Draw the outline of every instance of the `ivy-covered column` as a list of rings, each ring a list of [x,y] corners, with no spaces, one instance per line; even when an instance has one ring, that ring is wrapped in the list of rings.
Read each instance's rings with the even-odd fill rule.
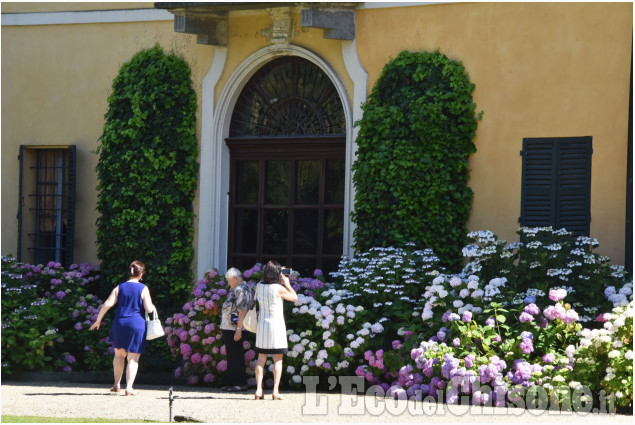
[[[356,191],[353,219],[357,226],[354,233],[356,250],[364,251],[374,247],[401,246],[412,241],[419,247],[433,248],[445,266],[457,266],[461,261],[461,249],[465,244],[466,224],[470,216],[473,194],[467,184],[469,176],[468,156],[476,150],[473,142],[478,120],[472,95],[475,86],[470,81],[462,64],[438,52],[413,52],[403,51],[385,66],[363,109],[364,113],[359,125],[357,158],[353,166],[353,180]]]
[[[123,65],[113,83],[104,129],[98,149],[98,220],[97,241],[105,292],[127,278],[127,265],[136,258],[146,264],[149,273],[144,277],[160,310],[166,308],[171,311],[186,297],[192,281],[191,262],[193,258],[193,201],[197,185],[198,149],[195,133],[196,94],[192,86],[189,66],[183,59],[171,54],[165,54],[159,46],[138,53],[127,63]]]

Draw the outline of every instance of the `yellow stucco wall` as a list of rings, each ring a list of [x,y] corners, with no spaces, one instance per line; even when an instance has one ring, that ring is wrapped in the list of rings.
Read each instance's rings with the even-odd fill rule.
[[[77,148],[77,182],[75,244],[74,261],[97,263],[96,230],[97,181],[95,169],[99,157],[95,153],[102,131],[112,83],[122,65],[141,49],[153,47],[157,42],[167,51],[176,51],[191,65],[195,88],[200,95],[200,83],[209,68],[214,47],[196,45],[196,36],[174,33],[172,21],[158,22],[2,27],[2,239],[2,254],[15,254],[17,237],[17,212],[19,163],[17,158],[20,145],[64,145],[75,144]],[[199,97],[198,135],[200,133],[200,96]]]
[[[150,2],[2,2],[1,7],[2,13],[25,13],[48,12],[85,11],[110,10],[133,9],[146,9],[154,7],[154,3]]]
[[[452,4],[383,9],[361,9],[357,15],[357,43],[362,63],[369,74],[369,90],[373,87],[385,63],[404,49],[416,51],[438,49],[450,58],[462,61],[476,89],[473,95],[479,111],[484,112],[475,141],[477,152],[472,156],[470,185],[475,195],[469,229],[474,230],[490,229],[507,241],[517,240],[522,165],[520,153],[523,137],[550,137],[593,136],[591,212],[591,236],[598,238],[600,245],[598,252],[611,257],[615,263],[624,264],[626,177],[629,87],[632,41],[632,3],[457,3]]]
[[[230,76],[235,70],[248,56],[270,44],[266,37],[261,34],[272,25],[272,17],[264,10],[259,11],[232,13],[229,20],[229,41],[226,61],[223,73],[216,87],[216,99],[218,99]],[[323,30],[315,29],[301,30],[300,23],[300,12],[298,8],[294,15],[292,44],[303,47],[315,53],[327,62],[340,78],[347,89],[350,101],[352,101],[353,84],[347,72],[343,62],[341,42],[337,40],[328,40],[323,38]]]
[[[403,50],[439,50],[448,56],[462,61],[476,87],[474,95],[478,110],[484,111],[475,142],[478,150],[471,160],[471,186],[476,194],[469,229],[491,229],[504,239],[515,240],[520,208],[521,162],[520,152],[523,137],[593,136],[591,235],[600,239],[600,251],[622,265],[624,259],[627,129],[632,31],[632,3],[455,3],[435,5],[356,10],[357,47],[360,59],[369,76],[368,87],[370,91],[386,62]],[[196,35],[175,34],[172,21],[150,22],[2,27],[2,254],[14,253],[17,237],[18,145],[76,144],[78,148],[78,181],[75,262],[96,262],[95,226],[97,143],[101,134],[111,85],[121,65],[141,49],[158,44],[183,56],[192,68],[192,76],[199,103],[197,134],[200,140],[202,118],[200,109],[202,80],[212,64],[215,47],[196,44]],[[216,102],[234,70],[251,54],[270,44],[262,33],[272,22],[267,12],[232,12],[229,22],[229,42],[225,66],[215,92]],[[323,38],[321,29],[300,30],[297,10],[292,43],[315,52],[327,62],[340,77],[352,101],[353,84],[343,64],[341,42]],[[154,7],[152,3],[2,3],[2,13]]]

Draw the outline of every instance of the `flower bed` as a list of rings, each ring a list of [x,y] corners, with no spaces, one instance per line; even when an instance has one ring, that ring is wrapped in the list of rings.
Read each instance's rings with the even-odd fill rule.
[[[632,352],[629,348],[632,334],[632,282],[626,282],[623,268],[608,265],[608,259],[592,252],[598,242],[547,228],[518,230],[524,242],[508,244],[489,232],[472,232],[473,243],[463,250],[468,264],[456,274],[442,268],[431,250],[416,250],[413,246],[373,249],[352,259],[343,259],[332,283],[324,284],[320,273],[309,279],[292,278],[300,297],[296,303],[284,303],[290,350],[286,358],[283,380],[289,387],[304,389],[304,377],[317,376],[323,389],[329,387],[329,377],[357,375],[386,395],[419,399],[443,397],[444,402],[524,407],[538,388],[563,407],[571,403],[572,392],[582,391],[578,401],[597,406],[609,397],[615,406],[632,406]],[[225,356],[217,317],[227,294],[223,277],[215,274],[197,283],[191,301],[184,306],[184,312],[170,318],[169,341],[174,354],[183,358],[185,364],[176,373],[189,375],[191,383],[224,383]],[[253,334],[245,345],[245,367],[251,376],[254,368]],[[262,277],[259,264],[244,273],[252,286]],[[591,348],[598,344],[605,348],[596,353]],[[616,306],[614,313],[602,314]],[[586,394],[581,383],[591,390]]]
[[[292,275],[290,281],[300,296],[296,303],[284,303],[289,345],[282,382],[289,388],[304,389],[306,377],[318,377],[320,388],[333,389],[332,377],[358,376],[377,393],[399,398],[432,399],[449,403],[544,408],[543,398],[564,408],[579,405],[633,407],[633,310],[632,281],[627,281],[622,267],[608,265],[608,259],[593,253],[598,241],[547,228],[519,230],[522,243],[507,244],[488,231],[471,233],[472,243],[463,250],[467,265],[456,274],[441,267],[431,250],[418,250],[413,246],[373,249],[352,259],[344,258],[329,284],[318,269],[310,279]],[[87,286],[95,278],[93,268],[84,264],[66,272],[54,263],[44,266],[23,265],[3,256],[2,283],[2,330],[3,374],[18,370],[109,370],[111,358],[105,342],[108,326],[95,333],[83,332],[94,321],[101,301],[90,295]],[[191,385],[225,385],[227,361],[219,327],[221,307],[229,292],[223,276],[213,271],[193,286],[191,297],[180,312],[164,319],[170,351],[181,364],[174,375],[186,377]],[[244,364],[252,386],[255,361],[254,335],[246,332]],[[263,277],[259,263],[243,273],[249,285],[254,285]],[[265,384],[271,386],[271,362]]]
[[[102,301],[88,291],[99,277],[96,267],[88,264],[72,264],[67,271],[59,263],[49,262],[46,266],[18,263],[14,258],[2,256],[2,374],[10,374],[15,371],[25,371],[32,370],[69,372],[73,370],[94,371],[108,370],[112,358],[104,356],[110,352],[107,341],[108,325],[95,332],[87,331],[96,318]]]

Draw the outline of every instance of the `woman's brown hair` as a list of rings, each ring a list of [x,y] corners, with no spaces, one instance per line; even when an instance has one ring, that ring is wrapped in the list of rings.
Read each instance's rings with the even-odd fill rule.
[[[135,278],[145,274],[146,272],[146,268],[145,264],[139,261],[136,260],[131,263],[129,267],[130,267],[129,273],[131,278]]]
[[[263,283],[267,284],[271,284],[280,283],[281,265],[276,261],[271,260],[265,265],[263,269]]]

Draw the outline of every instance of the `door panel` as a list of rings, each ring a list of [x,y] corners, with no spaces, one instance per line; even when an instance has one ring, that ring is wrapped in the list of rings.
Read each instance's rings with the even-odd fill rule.
[[[256,261],[262,263],[274,259],[299,271],[304,276],[310,276],[317,267],[327,272],[336,271],[343,248],[344,154],[344,138],[331,138],[299,139],[280,139],[227,140],[231,155],[231,167],[228,256],[228,267],[251,268]],[[278,148],[284,143],[286,150]]]

